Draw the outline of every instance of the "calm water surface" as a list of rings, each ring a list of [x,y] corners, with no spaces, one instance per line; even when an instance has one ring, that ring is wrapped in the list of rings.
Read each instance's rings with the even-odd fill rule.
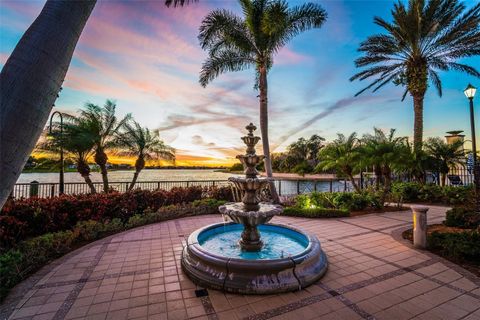
[[[225,180],[233,174],[228,173],[216,172],[212,169],[198,170],[188,170],[184,169],[172,170],[153,169],[149,170],[143,170],[140,174],[138,181],[181,181],[204,180]],[[35,180],[41,183],[56,183],[59,179],[59,173],[22,173],[16,183],[28,183]],[[109,181],[116,182],[130,182],[135,171],[109,171],[108,175]],[[78,172],[67,172],[65,175],[65,182],[85,182]],[[91,172],[91,178],[93,182],[102,182],[101,175],[99,172]]]

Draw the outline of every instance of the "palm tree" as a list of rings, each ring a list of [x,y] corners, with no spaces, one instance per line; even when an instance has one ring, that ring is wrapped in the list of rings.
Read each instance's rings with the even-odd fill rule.
[[[468,57],[480,54],[480,3],[475,5],[469,10],[465,11],[465,5],[456,0],[410,0],[407,5],[399,1],[394,7],[392,14],[393,21],[390,23],[379,17],[374,17],[374,22],[387,32],[368,37],[366,41],[362,42],[358,50],[366,55],[355,60],[356,66],[368,68],[352,76],[350,80],[363,80],[375,77],[372,83],[356,94],[358,95],[372,87],[374,92],[390,82],[405,87],[402,102],[408,93],[412,96],[414,107],[414,150],[421,150],[423,135],[423,103],[429,80],[436,87],[438,94],[442,96],[442,87],[440,78],[437,72],[450,70],[461,71],[479,78],[480,74],[475,68],[455,61],[461,58]]]
[[[342,134],[338,134],[338,138],[323,148],[319,153],[319,157],[320,161],[316,169],[318,171],[329,170],[334,169],[338,176],[343,176],[349,179],[357,193],[361,191],[353,176],[359,172],[360,163],[359,140],[357,139],[357,135],[354,131],[350,136],[346,137]]]
[[[107,166],[108,157],[106,151],[114,146],[114,141],[115,137],[121,128],[130,120],[131,116],[130,114],[119,120],[115,114],[116,105],[112,100],[107,100],[103,107],[89,103],[86,104],[84,109],[81,108],[79,116],[70,118],[75,124],[87,132],[89,137],[93,138],[94,148],[94,158],[95,162],[99,167],[101,172],[103,183],[103,188],[104,192],[108,192],[109,190]]]
[[[58,152],[61,146],[62,146],[68,157],[72,159],[76,165],[77,170],[84,179],[89,188],[91,193],[96,193],[96,190],[90,178],[90,168],[88,164],[88,159],[93,155],[94,145],[93,139],[89,136],[88,132],[79,126],[68,123],[63,125],[63,134],[61,135],[53,133],[47,135],[46,139],[38,144],[37,148],[41,150]],[[56,123],[55,126],[59,126],[61,124]]]
[[[75,47],[87,21],[96,3],[96,0],[71,1],[67,0],[47,0],[41,12],[22,37],[5,63],[0,74],[0,131],[0,177],[2,177],[0,187],[0,209],[5,203],[27,160],[39,138],[60,90],[70,63]],[[165,0],[167,5],[181,5],[195,1],[183,0]]]
[[[363,166],[373,167],[376,178],[376,187],[379,188],[379,184],[383,181],[385,192],[387,192],[391,189],[392,175],[393,171],[404,169],[403,162],[408,148],[406,142],[408,141],[406,137],[395,137],[395,129],[391,129],[387,135],[383,130],[374,127],[374,134],[367,134],[363,136],[362,141],[363,142],[361,150]]]
[[[49,0],[45,4],[40,14],[25,33],[4,65],[0,74],[0,150],[0,208],[2,207],[19,176],[25,163],[39,139],[66,74],[76,44],[88,18],[95,5],[96,0],[74,1],[57,1]]]
[[[450,168],[459,165],[463,166],[465,159],[465,154],[463,150],[463,142],[458,140],[450,144],[445,142],[440,138],[436,137],[427,139],[425,146],[426,151],[434,160],[435,169],[441,174],[441,185],[445,187],[446,177],[450,170]]]
[[[142,128],[140,124],[134,121],[133,124],[126,122],[123,127],[125,131],[118,134],[117,133],[116,144],[120,149],[119,154],[126,156],[136,156],[135,169],[136,169],[132,180],[128,190],[132,190],[141,171],[145,166],[145,162],[149,160],[157,160],[161,159],[170,160],[175,160],[175,150],[171,147],[165,144],[160,138],[158,130],[151,131],[147,128]]]
[[[200,83],[204,87],[219,75],[228,71],[240,71],[251,67],[255,68],[256,76],[255,87],[259,89],[260,119],[261,136],[265,158],[265,169],[268,177],[272,177],[272,171],[268,132],[268,98],[267,74],[273,64],[273,57],[287,42],[300,33],[313,28],[320,28],[326,19],[326,13],[319,4],[307,3],[290,9],[285,1],[277,0],[238,0],[243,10],[244,17],[239,17],[227,10],[214,10],[205,17],[200,27],[199,39],[202,48],[208,51],[208,57],[202,66],[200,77]],[[274,201],[278,203],[278,196],[272,182],[270,188]]]

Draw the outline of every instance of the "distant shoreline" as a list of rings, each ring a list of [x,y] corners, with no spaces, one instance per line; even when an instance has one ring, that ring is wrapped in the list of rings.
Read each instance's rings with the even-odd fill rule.
[[[224,167],[188,167],[186,166],[172,167],[157,167],[145,168],[141,171],[154,170],[214,170],[218,172],[224,172],[229,173],[228,169]],[[22,173],[58,173],[60,169],[27,169],[22,171]],[[118,168],[108,169],[109,172],[120,171],[135,171],[134,167],[130,168]],[[77,172],[76,169],[65,168],[65,172]],[[95,172],[100,171],[93,169],[90,171]]]

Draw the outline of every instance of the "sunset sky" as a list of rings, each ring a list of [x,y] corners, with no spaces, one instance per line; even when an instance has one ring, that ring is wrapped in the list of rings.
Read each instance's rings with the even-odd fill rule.
[[[165,8],[163,0],[147,1],[133,1],[99,0],[78,44],[59,99],[54,110],[73,113],[87,101],[101,105],[107,98],[116,100],[119,114],[130,113],[143,125],[153,129],[160,129],[162,138],[177,150],[178,164],[207,165],[231,163],[234,156],[244,150],[239,137],[243,135],[245,125],[251,122],[258,124],[258,93],[253,89],[254,70],[222,75],[204,89],[198,84],[198,73],[206,55],[198,45],[198,28],[204,16],[214,8],[225,8],[241,14],[240,6],[233,0],[203,0],[182,8]],[[348,79],[356,72],[353,62],[358,55],[356,51],[360,42],[370,35],[380,31],[372,22],[375,15],[389,19],[393,1],[320,1],[328,13],[328,20],[321,29],[309,31],[297,37],[285,48],[281,50],[269,75],[269,110],[271,147],[273,151],[282,151],[291,142],[298,138],[318,134],[331,141],[339,131],[348,134],[354,130],[361,134],[372,131],[373,125],[385,129],[396,128],[400,135],[411,136],[413,129],[413,108],[410,96],[401,103],[402,89],[391,85],[376,93],[367,93],[355,99],[354,94],[368,83],[350,83]],[[429,90],[425,100],[425,136],[443,136],[447,130],[464,130],[470,140],[468,101],[462,92],[469,82],[480,88],[480,80],[457,72],[441,73],[444,95],[440,99],[434,90]],[[0,0],[0,67],[4,64],[21,36],[41,10],[44,1]],[[480,69],[480,57],[475,57],[461,61]],[[293,6],[304,1],[288,1]],[[479,96],[476,109],[480,109]]]

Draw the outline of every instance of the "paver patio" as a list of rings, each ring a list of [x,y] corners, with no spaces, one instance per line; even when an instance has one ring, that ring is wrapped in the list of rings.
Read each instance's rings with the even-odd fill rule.
[[[275,217],[272,222],[295,226],[316,235],[321,241],[330,263],[326,276],[319,282],[301,291],[286,294],[265,296],[248,296],[228,294],[208,289],[208,296],[195,297],[196,286],[181,272],[180,259],[185,237],[195,229],[222,220],[220,215],[191,217],[168,221],[135,229],[97,241],[70,254],[46,267],[16,288],[2,307],[2,319],[150,319],[374,319],[480,319],[480,279],[465,270],[430,253],[417,250],[398,238],[400,231],[411,225],[411,212],[405,211],[335,219],[316,219]],[[444,220],[446,208],[432,206],[428,215],[428,223],[435,223]]]

